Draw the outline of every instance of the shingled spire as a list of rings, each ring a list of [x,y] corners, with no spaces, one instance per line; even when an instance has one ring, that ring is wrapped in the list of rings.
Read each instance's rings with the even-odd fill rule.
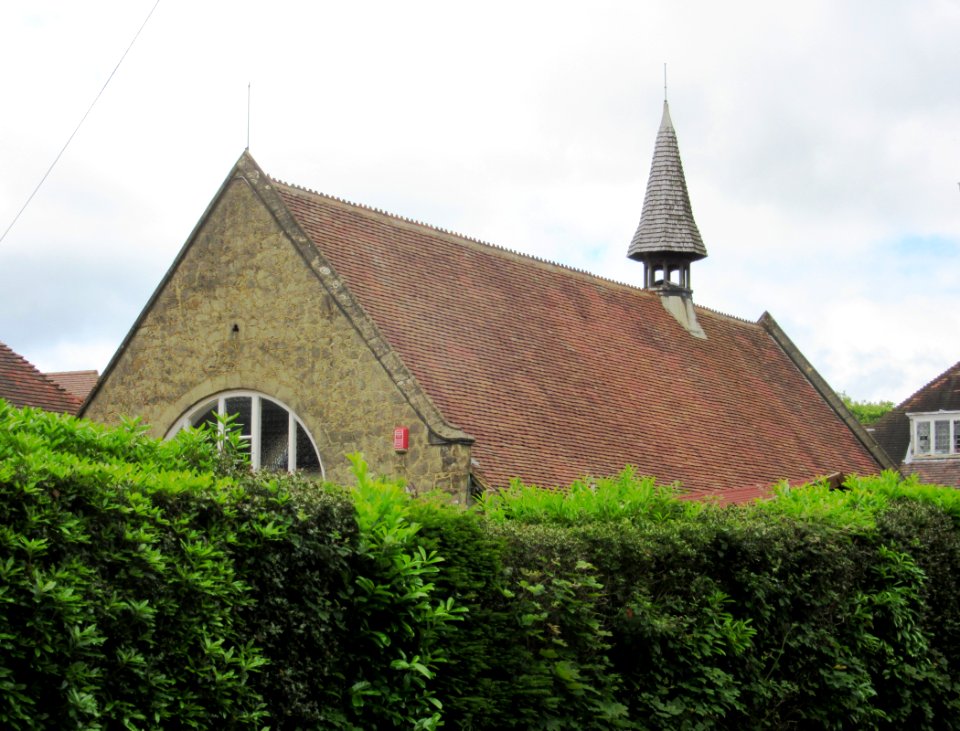
[[[644,288],[680,293],[690,294],[690,263],[708,256],[694,219],[688,194],[676,137],[669,112],[668,104],[665,99],[662,119],[658,133],[640,222],[628,249],[628,257],[644,262]]]

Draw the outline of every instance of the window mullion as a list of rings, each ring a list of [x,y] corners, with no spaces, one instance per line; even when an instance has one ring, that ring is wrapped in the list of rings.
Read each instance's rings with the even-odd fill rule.
[[[254,471],[260,469],[261,456],[260,452],[261,412],[260,397],[255,395],[251,397],[251,433],[250,454],[251,466]]]
[[[287,450],[288,456],[288,471],[292,473],[296,471],[297,466],[296,462],[297,452],[297,423],[292,411],[288,412],[288,446]]]
[[[223,418],[226,412],[226,400],[225,396],[220,396],[217,400],[217,413],[219,417],[217,424],[217,429],[218,435],[222,438],[225,433],[225,428]]]

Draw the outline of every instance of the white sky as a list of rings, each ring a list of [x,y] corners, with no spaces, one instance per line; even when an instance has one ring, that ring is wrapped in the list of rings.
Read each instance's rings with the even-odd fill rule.
[[[662,103],[664,61],[668,63],[670,105],[695,215],[710,257],[692,268],[696,303],[752,321],[768,310],[832,386],[860,399],[900,401],[960,358],[960,0],[757,2],[349,2],[163,1],[47,182],[0,247],[0,339],[44,370],[104,368],[247,142],[247,82],[252,84],[251,153],[274,177],[636,285],[643,267],[624,258],[640,214]],[[10,223],[107,78],[155,0],[3,0],[0,11],[0,232]]]

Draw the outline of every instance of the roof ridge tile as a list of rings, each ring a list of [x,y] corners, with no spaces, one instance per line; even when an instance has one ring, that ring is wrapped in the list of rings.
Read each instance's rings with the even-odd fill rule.
[[[932,378],[926,383],[905,399],[894,408],[899,408],[906,409],[911,401],[922,395],[923,392],[935,385],[938,381],[955,376],[960,377],[960,360]]]
[[[301,185],[268,176],[272,182],[293,190],[318,197],[362,211],[374,213],[390,219],[448,236],[497,251],[571,272],[602,282],[624,287],[634,291],[647,293],[652,296],[656,293],[637,285],[557,261],[468,235],[386,210],[351,200]],[[694,303],[695,309],[755,326],[756,321],[707,307],[698,303]]]

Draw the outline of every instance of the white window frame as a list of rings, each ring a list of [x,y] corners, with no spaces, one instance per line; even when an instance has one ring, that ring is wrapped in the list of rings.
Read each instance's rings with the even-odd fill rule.
[[[937,411],[935,412],[922,412],[906,413],[910,421],[910,445],[905,462],[910,462],[914,459],[933,459],[960,458],[960,411]],[[936,422],[947,422],[948,428],[947,452],[936,452]],[[918,431],[921,424],[927,424],[929,429],[929,449],[922,452],[918,451],[919,441]]]
[[[250,460],[252,470],[261,469],[261,401],[266,400],[284,409],[288,416],[287,450],[288,460],[287,472],[293,473],[297,470],[296,459],[297,434],[298,426],[303,429],[317,458],[321,478],[326,477],[322,458],[311,433],[291,408],[278,399],[255,391],[245,390],[231,390],[212,395],[199,401],[185,411],[168,431],[167,438],[171,438],[182,429],[194,427],[193,420],[210,409],[215,400],[217,414],[223,416],[226,412],[226,400],[234,398],[251,398],[250,434],[242,437],[250,442]],[[218,422],[218,431],[222,434],[225,426]]]

